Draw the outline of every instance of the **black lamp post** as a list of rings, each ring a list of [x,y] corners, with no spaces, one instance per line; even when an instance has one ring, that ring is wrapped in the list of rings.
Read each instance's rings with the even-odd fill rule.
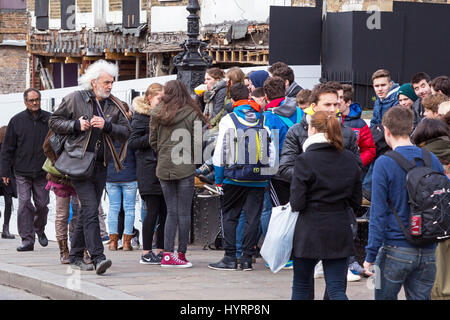
[[[187,19],[188,20],[187,29],[187,34],[189,38],[179,45],[185,50],[174,57],[174,64],[177,68],[177,79],[180,80],[193,92],[194,88],[203,83],[204,83],[204,77],[206,69],[211,65],[213,59],[204,51],[206,44],[198,40],[199,32],[199,18],[196,12],[201,9],[197,0],[189,0],[187,7],[187,9],[190,13]]]

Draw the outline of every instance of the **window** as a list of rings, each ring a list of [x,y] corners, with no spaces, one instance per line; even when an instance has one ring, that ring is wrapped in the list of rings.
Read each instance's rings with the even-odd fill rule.
[[[26,9],[26,0],[0,0],[0,9],[13,9],[15,10]]]
[[[49,15],[48,17],[49,9],[49,1],[47,0],[35,0],[35,8],[36,24],[36,28],[39,30],[47,30],[49,26]]]
[[[123,27],[126,28],[136,28],[139,26],[140,16],[140,0],[123,0],[122,2],[123,14]]]

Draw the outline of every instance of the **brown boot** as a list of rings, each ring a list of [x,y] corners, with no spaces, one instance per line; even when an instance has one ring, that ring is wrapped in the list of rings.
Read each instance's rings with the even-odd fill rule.
[[[133,249],[131,245],[131,240],[133,236],[134,235],[129,235],[123,234],[123,251],[132,251]]]
[[[118,243],[118,234],[109,234],[109,240],[110,238],[109,246],[109,250],[113,251],[117,251]]]
[[[60,260],[61,264],[70,264],[69,253],[69,251],[67,243],[67,239],[63,239],[65,240],[57,240],[60,251]]]

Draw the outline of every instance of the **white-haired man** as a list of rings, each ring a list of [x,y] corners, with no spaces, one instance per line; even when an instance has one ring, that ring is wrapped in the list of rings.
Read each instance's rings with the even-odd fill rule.
[[[126,116],[124,104],[111,94],[114,79],[118,72],[117,66],[100,59],[90,66],[79,80],[84,90],[74,92],[64,97],[59,107],[49,119],[49,126],[55,133],[68,136],[65,146],[67,152],[74,155],[81,152],[97,150],[94,171],[88,179],[82,180],[71,179],[81,204],[80,215],[72,237],[70,255],[70,263],[73,268],[84,270],[92,270],[92,266],[84,264],[83,253],[86,246],[97,274],[103,274],[112,264],[111,260],[106,259],[100,233],[98,214],[98,208],[106,181],[107,163],[112,158],[117,171],[121,168],[122,155],[116,156],[112,139],[126,144],[130,131],[130,126]]]

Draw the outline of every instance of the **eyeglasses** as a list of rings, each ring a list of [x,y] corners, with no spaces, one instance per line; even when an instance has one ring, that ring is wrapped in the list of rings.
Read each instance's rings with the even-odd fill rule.
[[[35,98],[37,99],[27,99],[27,102],[32,103],[39,102],[42,100],[39,98]]]

